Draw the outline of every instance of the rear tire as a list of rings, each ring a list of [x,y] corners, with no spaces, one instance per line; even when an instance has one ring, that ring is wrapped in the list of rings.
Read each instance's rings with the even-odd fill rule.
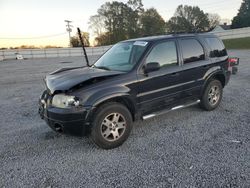
[[[201,99],[201,103],[200,104],[202,108],[208,111],[211,111],[218,107],[221,101],[223,93],[223,88],[221,82],[218,80],[211,80],[207,85],[204,91]]]
[[[92,126],[91,133],[91,137],[94,143],[98,146],[104,149],[110,149],[115,148],[123,144],[127,139],[131,131],[132,127],[132,118],[131,114],[127,108],[123,105],[119,103],[111,102],[103,105],[98,108],[95,114],[95,115]]]

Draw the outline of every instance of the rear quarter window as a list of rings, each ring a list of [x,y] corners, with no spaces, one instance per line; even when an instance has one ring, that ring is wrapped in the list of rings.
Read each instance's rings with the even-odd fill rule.
[[[210,53],[210,57],[220,57],[227,56],[227,52],[222,41],[217,38],[211,37],[207,37],[209,38],[205,38],[206,43],[208,44],[211,50]]]

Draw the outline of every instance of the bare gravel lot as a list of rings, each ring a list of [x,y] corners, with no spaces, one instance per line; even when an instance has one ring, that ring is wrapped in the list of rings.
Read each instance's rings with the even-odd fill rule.
[[[224,90],[224,95],[221,105],[214,112],[206,112],[195,106],[167,114],[147,121],[135,123],[132,133],[127,141],[121,147],[111,150],[97,149],[87,136],[82,138],[57,134],[49,128],[37,113],[38,108],[37,104],[39,96],[44,89],[43,78],[46,74],[58,68],[68,66],[78,66],[83,64],[83,57],[78,57],[26,60],[12,60],[0,62],[0,167],[0,187],[115,187],[250,187],[250,51],[229,51],[231,56],[236,56],[241,58],[238,74],[232,76],[230,82]]]

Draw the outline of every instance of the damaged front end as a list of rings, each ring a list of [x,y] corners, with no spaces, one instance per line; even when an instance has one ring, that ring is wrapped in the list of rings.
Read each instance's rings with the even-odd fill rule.
[[[89,85],[93,84],[98,81],[102,81],[106,79],[107,78],[122,74],[124,72],[114,71],[109,71],[101,69],[94,68],[88,67],[83,67],[79,68],[77,67],[75,68],[66,68],[58,70],[46,76],[45,80],[46,84],[46,86],[51,94],[53,94],[56,92],[68,91],[70,89]]]
[[[45,120],[50,127],[56,132],[72,134],[77,135],[83,135],[87,133],[89,129],[90,121],[90,115],[94,108],[95,107],[89,106],[85,106],[85,102],[89,96],[84,94],[79,96],[76,94],[79,89],[83,89],[91,87],[98,83],[103,81],[111,77],[122,73],[114,71],[109,71],[98,69],[86,67],[82,68],[70,68],[58,70],[46,76],[45,81],[46,89],[41,96],[39,102],[39,113],[41,118]]]
[[[55,131],[61,133],[70,134],[80,136],[84,135],[88,133],[90,121],[89,120],[89,115],[93,109],[92,107],[86,107],[80,104],[79,100],[73,96],[69,96],[63,93],[59,94],[51,95],[46,89],[40,98],[39,103],[39,113],[41,118],[45,120],[48,125]]]

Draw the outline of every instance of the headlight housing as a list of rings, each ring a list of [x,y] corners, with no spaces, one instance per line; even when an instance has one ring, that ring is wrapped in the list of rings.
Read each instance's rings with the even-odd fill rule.
[[[57,94],[56,96],[55,94],[52,100],[52,106],[60,108],[67,108],[76,107],[80,105],[80,102],[78,98],[74,96],[71,96],[63,94]]]

